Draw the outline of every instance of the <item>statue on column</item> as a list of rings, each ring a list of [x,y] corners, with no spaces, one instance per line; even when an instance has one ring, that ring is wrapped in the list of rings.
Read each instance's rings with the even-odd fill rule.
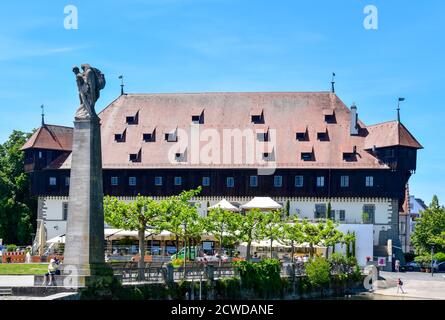
[[[97,116],[95,109],[95,105],[100,96],[100,90],[104,89],[106,82],[103,73],[99,70],[90,66],[89,64],[82,64],[81,67],[83,71],[82,74],[77,66],[73,67],[73,71],[75,75],[78,88],[80,102],[80,106],[76,113],[75,118],[79,120],[87,120]]]

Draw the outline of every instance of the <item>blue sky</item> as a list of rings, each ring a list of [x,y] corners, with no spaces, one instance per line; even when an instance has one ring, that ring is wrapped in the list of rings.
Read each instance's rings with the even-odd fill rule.
[[[107,75],[107,86],[96,109],[101,109],[119,95],[119,75],[124,73],[127,92],[277,91],[324,91],[330,89],[330,75],[334,70],[337,75],[337,94],[348,105],[357,102],[360,117],[367,125],[394,119],[397,98],[402,95],[406,100],[402,107],[402,121],[426,148],[419,152],[417,173],[411,178],[411,192],[429,202],[434,193],[445,202],[445,136],[444,75],[445,25],[443,21],[445,6],[444,0],[414,1],[344,0],[340,1],[188,0],[119,0],[97,1],[65,0],[41,1],[3,1],[0,11],[0,108],[0,141],[4,141],[14,128],[28,132],[40,124],[40,105],[45,103],[47,123],[71,125],[73,114],[78,105],[77,95],[71,67],[86,62],[99,67]],[[64,25],[64,7],[72,3],[79,9],[79,30],[65,30]],[[379,24],[377,30],[365,30],[363,8],[370,3],[378,8]]]

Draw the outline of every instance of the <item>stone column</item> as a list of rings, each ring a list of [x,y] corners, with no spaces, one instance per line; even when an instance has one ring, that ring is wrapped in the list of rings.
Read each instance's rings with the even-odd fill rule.
[[[90,119],[81,120],[77,118],[74,122],[74,127],[69,196],[69,201],[66,240],[64,260],[64,267],[76,270],[79,277],[86,277],[99,275],[105,266],[104,257],[104,228],[103,195],[102,165],[101,148],[100,119],[95,116]],[[83,285],[84,281],[80,280],[79,285]]]

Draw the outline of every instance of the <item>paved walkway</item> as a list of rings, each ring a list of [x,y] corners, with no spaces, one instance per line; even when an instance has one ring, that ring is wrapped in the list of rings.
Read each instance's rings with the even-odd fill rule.
[[[5,275],[1,275],[0,278],[0,287],[25,287],[34,286],[34,276],[24,275],[17,276]]]
[[[416,272],[399,273],[381,272],[381,275],[386,281],[378,281],[378,289],[375,290],[375,294],[387,296],[400,297],[405,297],[421,299],[426,299],[445,300],[445,273],[435,274],[433,278],[431,274]],[[403,287],[405,294],[397,293],[397,279],[400,278],[404,284]]]

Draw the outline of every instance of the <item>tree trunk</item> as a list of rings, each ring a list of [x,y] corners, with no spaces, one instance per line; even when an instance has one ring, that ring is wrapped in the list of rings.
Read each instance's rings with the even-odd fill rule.
[[[251,241],[249,241],[247,242],[246,251],[247,251],[246,254],[246,261],[250,261],[251,259]]]
[[[138,230],[139,246],[139,260],[138,264],[139,276],[139,281],[140,281],[144,280],[145,274],[144,275],[145,261],[145,228]]]
[[[313,244],[310,244],[310,258],[312,259],[314,255],[314,248]]]
[[[292,254],[291,258],[291,262],[294,263],[295,259],[294,260],[295,250],[294,242],[292,239],[291,244],[291,249],[292,247],[291,252],[291,256]]]
[[[176,253],[178,257],[179,251],[179,238],[177,234],[175,234],[176,242]]]
[[[184,251],[183,258],[184,262],[183,260],[183,264],[184,280],[186,277],[186,268],[187,252],[187,239],[188,238],[184,237],[183,245]]]
[[[270,241],[271,239],[270,250],[270,258],[273,259],[273,252],[272,254],[273,246],[273,237],[271,237]]]

